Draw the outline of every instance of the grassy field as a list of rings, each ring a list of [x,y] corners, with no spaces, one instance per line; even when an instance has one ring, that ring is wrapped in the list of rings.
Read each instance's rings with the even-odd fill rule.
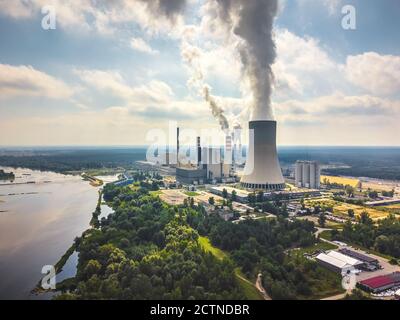
[[[329,250],[337,249],[339,247],[332,244],[325,242],[321,241],[310,247],[301,248],[293,250],[292,249],[292,254],[293,252],[297,255],[302,256],[306,253],[310,254],[318,250],[328,251]]]
[[[206,237],[199,236],[199,238],[198,240],[203,249],[207,252],[209,252],[213,254],[217,259],[222,260],[228,258],[228,254],[220,249],[215,247],[211,244],[209,239]]]
[[[393,205],[385,206],[381,207],[377,207],[378,210],[384,211],[386,212],[400,215],[400,204],[395,204]]]
[[[241,272],[240,268],[235,268],[235,272],[236,278],[238,282],[244,293],[249,300],[263,300],[263,297],[250,281],[246,279],[244,275]],[[221,260],[225,259],[229,259],[229,255],[225,252],[220,249],[213,246],[208,238],[200,236],[198,240],[201,246],[205,251],[213,254],[217,259]]]
[[[160,190],[156,190],[158,191],[150,191],[149,194],[156,196],[158,196],[162,194],[162,191]]]
[[[321,175],[320,178],[320,182],[323,183],[326,178],[330,183],[334,183],[344,185],[349,185],[355,188],[359,186],[360,180],[359,180],[355,178],[347,178],[343,177],[331,176]]]
[[[190,197],[195,197],[200,195],[199,193],[192,191],[188,191],[184,192],[184,194]]]
[[[392,189],[396,189],[394,185],[389,183],[389,184],[374,182],[365,182],[362,184],[362,188],[366,190],[368,189],[380,191],[391,191]]]
[[[336,201],[332,199],[323,199],[325,200],[316,199],[318,200],[310,199],[305,201],[306,205],[313,206],[317,205],[322,206],[332,206],[334,214],[339,216],[348,217],[348,210],[353,209],[356,217],[361,215],[362,211],[367,211],[371,218],[374,220],[382,219],[388,216],[389,212],[369,207],[357,205]]]

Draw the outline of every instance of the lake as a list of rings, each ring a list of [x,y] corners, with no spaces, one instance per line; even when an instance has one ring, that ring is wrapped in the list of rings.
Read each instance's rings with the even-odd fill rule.
[[[8,181],[0,181],[0,299],[49,299],[51,295],[36,296],[30,293],[42,277],[41,270],[44,265],[54,265],[72,244],[75,237],[79,236],[87,229],[98,199],[98,189],[90,185],[87,181],[83,181],[80,176],[65,175],[51,172],[43,172],[26,169],[15,169],[4,167],[0,167],[7,172],[14,171],[16,178],[12,185],[6,185]],[[63,279],[67,275],[73,275],[77,259],[77,254],[71,257],[60,275]],[[112,211],[102,204],[102,217]],[[111,182],[115,177],[108,177]]]

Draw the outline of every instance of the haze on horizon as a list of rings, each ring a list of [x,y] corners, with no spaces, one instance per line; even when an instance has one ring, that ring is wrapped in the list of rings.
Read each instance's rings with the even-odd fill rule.
[[[196,76],[184,58],[185,48],[196,53],[196,65],[216,102],[230,123],[240,123],[244,128],[250,116],[249,84],[243,80],[236,39],[228,39],[221,22],[216,18],[217,12],[214,0],[200,0],[174,1],[176,8],[146,6],[142,0],[113,2],[97,1],[96,7],[89,0],[69,1],[51,0],[9,1],[0,0],[0,39],[2,46],[0,53],[0,146],[44,146],[48,145],[91,146],[146,145],[146,131],[156,128],[168,130],[168,121],[178,121],[180,126],[197,130],[219,128],[219,122],[214,119],[209,107],[190,81]],[[400,100],[400,22],[396,17],[399,7],[397,0],[340,0],[330,1],[304,0],[286,1],[280,0],[274,31],[277,56],[272,68],[275,78],[271,99],[275,117],[278,122],[278,144],[300,146],[399,146]],[[344,31],[341,26],[341,7],[346,4],[353,4],[357,11],[357,30]],[[41,9],[44,4],[54,5],[57,15],[57,29],[43,31]]]

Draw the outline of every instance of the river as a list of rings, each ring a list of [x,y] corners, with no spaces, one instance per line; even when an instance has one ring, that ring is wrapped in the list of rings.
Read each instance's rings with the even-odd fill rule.
[[[54,265],[72,244],[75,237],[79,236],[87,229],[98,199],[98,188],[91,186],[87,181],[83,181],[80,176],[65,175],[51,172],[43,172],[26,169],[16,169],[0,167],[7,172],[13,171],[16,177],[14,183],[8,186],[6,181],[0,181],[0,299],[48,299],[51,295],[38,296],[30,293],[35,286],[42,277],[41,270],[44,265]],[[63,279],[67,275],[73,275],[78,255],[73,255],[63,269],[61,276]],[[111,209],[102,204],[102,217],[109,213]],[[111,182],[115,177],[108,177]]]

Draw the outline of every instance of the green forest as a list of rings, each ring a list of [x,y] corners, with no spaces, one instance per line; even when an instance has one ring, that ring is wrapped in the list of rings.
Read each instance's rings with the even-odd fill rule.
[[[283,218],[253,221],[247,221],[237,224],[226,222],[216,214],[207,214],[203,207],[195,205],[191,200],[180,206],[171,206],[162,202],[156,194],[150,191],[150,186],[143,185],[137,188],[119,187],[110,184],[103,187],[104,198],[115,212],[98,222],[98,209],[93,213],[92,228],[84,232],[82,236],[75,240],[75,248],[80,253],[76,278],[67,279],[57,285],[57,290],[64,292],[55,299],[252,299],[238,280],[235,273],[239,269],[253,284],[259,272],[263,274],[263,284],[269,295],[274,299],[310,299],[340,291],[340,279],[337,275],[298,255],[286,254],[288,249],[313,246],[317,241],[313,235],[314,227],[313,222],[303,221],[291,222]],[[211,243],[221,253],[217,256],[202,246],[203,239],[210,239]]]
[[[369,216],[368,213],[364,212],[360,216],[358,224],[352,224],[351,222],[347,222],[344,226],[342,232],[337,231],[335,230],[330,232],[330,237],[334,240],[340,240],[359,245],[366,248],[375,250],[380,253],[396,258],[400,258],[400,219],[393,214],[384,219],[379,220],[376,224]]]

